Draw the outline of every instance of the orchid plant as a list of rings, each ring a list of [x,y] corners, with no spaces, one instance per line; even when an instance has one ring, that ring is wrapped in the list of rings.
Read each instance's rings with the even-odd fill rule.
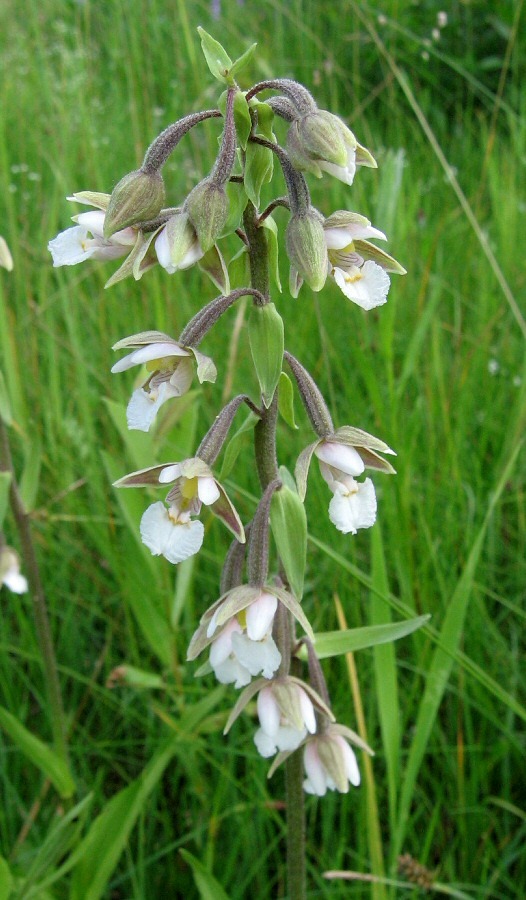
[[[195,373],[200,384],[217,380],[217,369],[198,347],[222,315],[245,296],[251,299],[248,336],[260,396],[237,395],[220,411],[191,458],[157,465],[121,477],[117,488],[157,487],[169,491],[145,510],[140,525],[141,538],[150,551],[175,565],[200,551],[204,538],[203,513],[207,507],[234,536],[224,562],[218,600],[204,612],[187,651],[190,662],[207,653],[204,671],[242,691],[227,722],[226,732],[254,698],[260,725],[253,738],[260,755],[274,758],[270,772],[285,763],[288,811],[295,816],[302,810],[301,791],[323,796],[328,790],[346,792],[361,782],[354,746],[371,753],[364,741],[348,727],[336,723],[316,650],[316,637],[301,605],[308,536],[304,502],[311,459],[317,457],[321,475],[332,493],[328,515],[335,528],[348,535],[373,525],[378,514],[374,483],[364,472],[392,474],[389,445],[353,425],[335,427],[322,393],[302,363],[285,349],[283,320],[271,298],[270,286],[278,240],[277,209],[289,211],[284,243],[290,264],[290,294],[296,298],[305,282],[316,293],[332,278],[346,299],[367,311],[386,303],[391,273],[404,274],[404,268],[374,242],[387,239],[367,218],[353,211],[337,210],[326,216],[312,205],[306,176],[331,176],[351,187],[359,167],[376,168],[375,159],[338,116],[319,108],[308,90],[293,79],[266,80],[242,91],[236,78],[253,56],[255,44],[234,63],[220,44],[199,28],[205,60],[223,91],[217,108],[191,114],[166,128],[150,145],[140,168],[122,177],[111,194],[82,191],[67,199],[92,208],[72,217],[75,224],[49,242],[54,266],[69,266],[88,260],[123,260],[106,285],[128,278],[139,280],[151,267],[160,266],[170,275],[197,264],[221,293],[196,313],[177,338],[154,329],[122,338],[113,348],[127,353],[112,367],[114,373],[145,366],[142,384],[134,390],[127,408],[128,428],[149,431],[164,403],[175,403],[190,387]],[[246,525],[213,470],[240,406],[250,411],[261,498]],[[177,206],[168,206],[161,169],[186,133],[204,120],[217,118],[223,130],[214,167]],[[277,463],[278,392],[290,390],[290,378],[291,374],[313,429],[315,440],[299,453],[294,476]],[[301,835],[289,839],[289,896],[302,898],[306,889]],[[287,189],[261,208],[261,190],[274,183],[276,171]],[[223,240],[232,235],[239,237],[239,252],[227,259]],[[231,290],[232,262],[239,273],[241,259],[247,282]],[[274,131],[287,134],[282,147]],[[305,673],[299,657],[308,659]]]

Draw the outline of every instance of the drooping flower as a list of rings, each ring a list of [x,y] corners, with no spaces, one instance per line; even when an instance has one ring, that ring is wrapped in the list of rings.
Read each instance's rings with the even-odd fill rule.
[[[179,270],[188,268],[196,263],[205,255],[200,245],[196,231],[190,220],[188,213],[181,210],[170,217],[155,238],[155,249],[159,263],[170,275]]]
[[[313,703],[304,687],[295,679],[287,677],[276,679],[268,686],[260,689],[257,700],[257,708],[260,725],[254,736],[254,741],[260,755],[267,758],[278,752],[295,750],[309,734],[314,734],[317,726]]]
[[[5,545],[0,548],[0,586],[4,585],[11,591],[18,594],[27,592],[28,588],[27,579],[20,573],[20,563],[18,555],[11,547]]]
[[[306,171],[322,178],[322,173],[326,172],[346,184],[351,185],[354,179],[357,166],[362,165],[376,168],[377,164],[368,150],[360,145],[351,131],[337,116],[327,111],[317,109],[295,119],[291,124],[287,136],[287,151],[294,167],[301,171]]]
[[[134,487],[173,484],[166,498],[166,506],[161,500],[151,505],[142,516],[140,527],[141,539],[154,555],[162,555],[172,563],[178,563],[195,554],[201,547],[204,535],[204,528],[201,522],[194,520],[201,512],[202,505],[208,506],[223,522],[240,542],[245,542],[244,529],[237,513],[222,486],[214,477],[210,468],[199,456],[176,463],[160,465],[135,472],[120,479],[114,485],[118,487]]]
[[[376,518],[376,499],[373,482],[367,477],[362,483],[356,480],[368,467],[391,475],[396,470],[378,453],[395,454],[385,443],[362,430],[344,426],[333,433],[319,439],[302,451],[296,465],[295,474],[300,498],[305,496],[308,471],[312,455],[316,455],[319,461],[321,474],[333,493],[333,497],[329,506],[329,516],[336,528],[344,533],[356,534],[358,529],[372,527]]]
[[[307,741],[304,748],[304,763],[306,778],[303,784],[306,793],[324,796],[328,790],[336,790],[342,793],[348,793],[350,783],[357,788],[360,784],[360,774],[355,754],[348,741],[352,740],[370,752],[368,748],[358,738],[353,732],[343,726],[330,724],[323,733],[316,735]]]
[[[207,381],[214,382],[217,375],[215,366],[211,359],[191,347],[185,347],[165,333],[152,331],[132,335],[116,343],[112,349],[134,348],[133,352],[120,359],[111,369],[112,373],[120,373],[134,366],[145,364],[150,373],[144,384],[134,391],[127,408],[127,420],[129,428],[147,432],[154,420],[159,409],[168,399],[183,396],[189,389],[193,378],[194,368],[194,360],[197,365],[197,376],[200,382]]]
[[[241,585],[228,591],[205,612],[189,646],[187,658],[193,661],[205,648],[210,647],[209,663],[219,681],[223,683],[234,683],[236,688],[248,685],[253,677],[261,674],[266,679],[272,678],[281,663],[281,655],[272,637],[272,630],[278,603],[284,604],[310,636],[312,631],[299,603],[288,591],[276,586]]]

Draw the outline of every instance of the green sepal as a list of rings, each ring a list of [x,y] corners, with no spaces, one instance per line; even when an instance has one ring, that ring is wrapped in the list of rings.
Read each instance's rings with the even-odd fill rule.
[[[281,294],[282,288],[279,269],[279,250],[278,229],[275,221],[271,215],[265,218],[261,224],[267,231],[268,248],[269,256],[269,267],[277,287]]]
[[[0,419],[8,426],[12,424],[12,415],[11,406],[7,384],[2,371],[0,371]]]
[[[282,372],[279,380],[278,403],[278,410],[283,419],[292,429],[297,430],[298,426],[296,423],[294,413],[294,392],[292,382],[286,373]]]
[[[273,154],[271,150],[255,143],[249,143],[246,149],[246,157],[244,181],[247,195],[256,208],[259,208],[260,200],[260,194],[263,184],[267,183],[271,180],[273,172]]]
[[[271,504],[270,520],[273,537],[291,589],[296,598],[301,599],[303,592],[307,547],[307,522],[305,508],[298,494],[294,480],[286,468],[282,466],[279,473],[284,486],[273,494]]]
[[[228,272],[230,280],[231,290],[250,284],[249,257],[246,246],[244,244],[237,253],[233,256],[228,265]],[[247,301],[241,301],[243,304]]]
[[[257,46],[257,43],[253,43],[240,57],[235,60],[230,69],[230,75],[232,78],[236,77],[241,70],[250,62],[254,54],[255,50]]]
[[[203,256],[198,262],[198,266],[211,280],[216,287],[225,295],[230,292],[230,285],[227,267],[218,247],[214,244]]]
[[[252,120],[250,114],[249,107],[245,95],[242,91],[236,91],[234,98],[233,112],[238,142],[244,151],[247,147],[248,139],[252,129]]]
[[[248,201],[248,198],[243,184],[236,182],[228,182],[225,187],[229,205],[228,212],[228,217],[221,233],[220,238],[232,233],[240,226],[243,214]]]
[[[201,45],[207,64],[212,75],[219,81],[225,84],[231,84],[233,79],[228,77],[233,64],[231,59],[226,52],[222,45],[209,35],[200,25],[197,30],[201,39]]]
[[[253,306],[250,315],[248,325],[250,347],[260,387],[264,405],[268,408],[271,403],[281,374],[284,348],[284,328],[283,321],[274,304],[268,303],[262,307]]]

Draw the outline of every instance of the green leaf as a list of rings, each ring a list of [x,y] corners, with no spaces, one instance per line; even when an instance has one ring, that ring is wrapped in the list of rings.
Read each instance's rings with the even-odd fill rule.
[[[270,215],[265,218],[261,224],[267,231],[267,235],[269,255],[269,266],[276,285],[280,293],[282,292],[279,269],[279,252],[278,229],[275,221]]]
[[[234,119],[238,141],[244,151],[247,147],[248,139],[252,129],[252,122],[248,104],[244,93],[238,90],[234,96],[234,102],[233,107]]]
[[[229,84],[233,81],[227,77],[233,65],[232,61],[221,44],[209,35],[200,25],[197,30],[201,38],[201,45],[207,63],[211,73],[216,79],[225,84]]]
[[[18,748],[30,761],[34,765],[51,781],[62,798],[66,799],[72,796],[75,790],[75,785],[67,764],[57,753],[29,731],[19,720],[4,708],[0,706],[0,725]]]
[[[0,900],[8,900],[13,887],[13,877],[6,859],[0,856]]]
[[[219,883],[200,861],[186,850],[182,849],[178,852],[192,869],[194,880],[200,896],[201,900],[229,900],[228,896],[224,891]]]
[[[228,217],[220,237],[227,236],[236,230],[240,225],[243,214],[248,201],[248,198],[243,184],[236,182],[229,182],[225,187],[229,203],[229,208]]]
[[[235,60],[230,69],[230,75],[232,78],[236,77],[241,70],[250,62],[254,54],[255,50],[257,46],[257,43],[253,43],[240,57]]]
[[[253,360],[259,382],[264,404],[268,408],[272,401],[282,369],[284,346],[284,328],[283,321],[274,304],[269,302],[264,307],[252,306],[248,324],[250,346]]]
[[[74,869],[70,892],[70,900],[97,900],[106,894],[107,884],[129,839],[130,834],[146,804],[147,799],[159,781],[176,750],[180,737],[170,739],[151,760],[137,779],[110,799],[103,810],[93,823],[79,846],[76,854],[78,862]]]
[[[285,372],[282,372],[279,379],[278,402],[278,409],[280,414],[286,423],[293,429],[299,429],[295,421],[294,410],[294,392],[291,380]]]
[[[390,642],[404,637],[425,625],[430,620],[430,615],[424,615],[404,621],[340,631],[316,633],[315,646],[317,656],[321,659],[336,656]],[[299,654],[306,657],[306,651]]]
[[[2,371],[0,371],[0,417],[7,426],[12,425],[12,418],[11,405],[9,397],[8,388]]]
[[[306,563],[307,537],[307,520],[304,506],[297,492],[293,478],[284,467],[280,467],[280,476],[283,482],[283,487],[272,495],[270,518],[272,532],[279,556],[281,560],[291,589],[297,599],[301,599],[303,592],[304,578]]]
[[[2,530],[5,517],[9,503],[9,493],[11,481],[11,472],[1,471],[0,474],[0,531]]]

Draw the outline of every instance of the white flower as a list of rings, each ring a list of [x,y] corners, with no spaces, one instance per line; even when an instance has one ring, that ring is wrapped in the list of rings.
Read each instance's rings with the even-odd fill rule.
[[[28,588],[28,584],[26,579],[20,572],[20,564],[18,556],[14,550],[5,545],[0,551],[0,586],[4,585],[11,591],[18,594],[27,592]]]
[[[343,736],[337,732],[337,728],[329,726],[326,732],[309,740],[304,749],[304,766],[307,777],[304,782],[304,789],[307,793],[324,796],[327,790],[337,790],[342,793],[347,793],[349,789],[349,783],[357,787],[360,783],[360,775],[356,758],[353,750]]]
[[[13,260],[7,243],[4,238],[0,234],[0,266],[1,266],[7,269],[7,271],[12,271],[13,267]]]
[[[77,215],[73,218],[77,225],[60,233],[47,244],[53,258],[53,266],[74,265],[91,258],[97,260],[116,259],[130,252],[136,241],[137,233],[133,228],[126,228],[114,234],[107,241],[103,236],[103,231],[105,214],[104,210],[94,210]]]
[[[306,737],[307,733],[314,734],[316,730],[316,720],[313,703],[307,693],[298,683],[288,678],[277,680],[267,687],[263,687],[258,693],[257,706],[260,727],[254,736],[254,741],[259,753],[266,758],[278,752],[295,750]]]
[[[151,372],[143,386],[134,391],[127,408],[128,428],[147,432],[154,420],[160,407],[169,399],[179,397],[188,392],[192,383],[194,371],[194,362],[197,362],[197,374],[199,381],[215,381],[217,372],[212,360],[193,348],[186,348],[166,334],[152,331],[133,335],[118,342],[112,349],[135,348],[132,352],[118,361],[111,369],[112,373],[119,373],[138,365],[144,365]]]
[[[274,618],[278,602],[277,597],[263,590],[248,605],[227,620],[227,624],[211,642],[209,660],[218,680],[222,683],[235,683],[236,688],[247,685],[252,677],[260,674],[270,680],[281,664],[281,655],[271,635]],[[207,638],[212,638],[222,618],[222,612],[229,601],[228,599],[218,605],[207,626],[206,633]]]
[[[140,528],[141,538],[154,555],[162,555],[172,563],[177,563],[195,554],[201,548],[205,527],[199,522],[193,521],[192,517],[199,515],[203,504],[210,507],[212,512],[225,523],[241,543],[245,540],[244,529],[237,513],[222,486],[214,477],[208,465],[199,456],[176,463],[150,467],[123,477],[114,484],[118,487],[139,487],[174,483],[166,498],[167,507],[160,501],[150,506],[143,515]]]
[[[377,507],[373,482],[368,478],[363,482],[357,482],[354,477],[364,473],[365,465],[359,453],[354,447],[328,441],[321,441],[314,451],[320,462],[320,469],[322,476],[334,494],[329,506],[329,518],[340,532],[356,534],[358,529],[371,527],[375,523]]]

